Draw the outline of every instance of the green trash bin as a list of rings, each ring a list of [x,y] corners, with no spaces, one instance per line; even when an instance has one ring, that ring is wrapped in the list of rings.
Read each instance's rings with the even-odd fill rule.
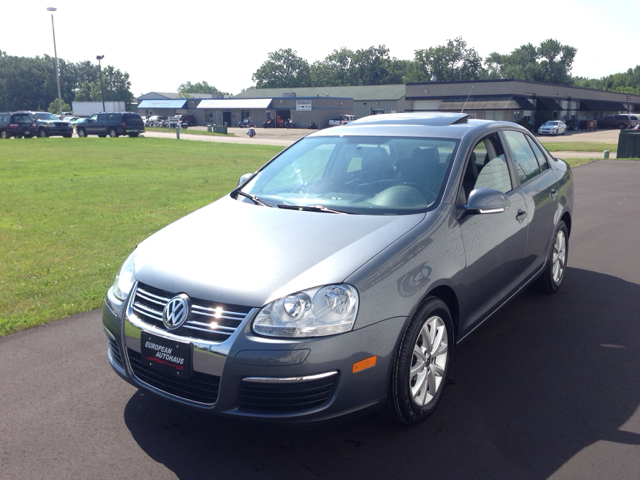
[[[218,125],[214,126],[214,132],[217,133],[227,134],[227,127],[225,126],[221,126]]]
[[[619,136],[617,151],[617,158],[640,158],[640,130],[621,130]]]
[[[211,124],[207,124],[207,132],[212,132],[212,126]]]

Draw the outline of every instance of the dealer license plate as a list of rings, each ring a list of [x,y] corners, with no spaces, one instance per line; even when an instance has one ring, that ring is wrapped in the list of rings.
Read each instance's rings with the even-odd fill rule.
[[[24,132],[26,135],[30,134],[30,131],[26,131]]]
[[[153,335],[147,332],[141,332],[141,354],[143,364],[154,370],[172,375],[184,379],[189,379],[191,375],[191,351],[190,344],[186,343],[178,342]]]

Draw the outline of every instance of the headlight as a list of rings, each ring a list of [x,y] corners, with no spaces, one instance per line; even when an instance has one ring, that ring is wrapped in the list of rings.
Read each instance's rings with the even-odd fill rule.
[[[124,301],[129,294],[135,281],[134,274],[134,270],[135,250],[127,259],[124,263],[115,279],[113,286],[113,293],[119,300]]]
[[[295,293],[277,300],[267,305],[258,313],[253,325],[254,332],[260,335],[285,338],[314,337],[333,335],[351,330],[355,320],[358,308],[358,294],[356,289],[350,285],[339,284],[319,287]]]

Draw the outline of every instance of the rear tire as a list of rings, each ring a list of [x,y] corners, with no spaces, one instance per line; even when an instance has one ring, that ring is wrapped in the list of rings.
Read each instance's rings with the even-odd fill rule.
[[[394,362],[387,405],[387,412],[393,419],[406,424],[416,424],[426,419],[435,409],[439,402],[446,384],[449,367],[452,357],[454,340],[452,319],[447,305],[437,297],[428,297],[418,308],[405,330]]]
[[[137,133],[131,133],[130,132],[129,137],[134,138],[138,137],[139,134]]]
[[[40,138],[44,138],[48,137],[47,133],[45,129],[41,129],[38,131],[38,135]]]
[[[568,230],[564,221],[560,221],[556,228],[552,247],[544,270],[538,279],[534,282],[533,286],[536,291],[543,293],[554,293],[561,287],[566,269],[569,245],[568,238]]]
[[[6,130],[2,129],[4,130],[0,130],[0,138],[5,139],[6,139],[10,138]]]

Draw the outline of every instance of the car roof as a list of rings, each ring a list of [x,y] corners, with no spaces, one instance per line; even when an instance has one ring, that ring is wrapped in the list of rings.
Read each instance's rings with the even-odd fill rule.
[[[333,127],[321,130],[310,135],[308,137],[331,136],[392,136],[429,137],[459,139],[471,132],[480,132],[498,126],[522,129],[519,125],[511,122],[470,119],[467,113],[412,112],[408,113],[374,115],[361,118],[346,125]]]

